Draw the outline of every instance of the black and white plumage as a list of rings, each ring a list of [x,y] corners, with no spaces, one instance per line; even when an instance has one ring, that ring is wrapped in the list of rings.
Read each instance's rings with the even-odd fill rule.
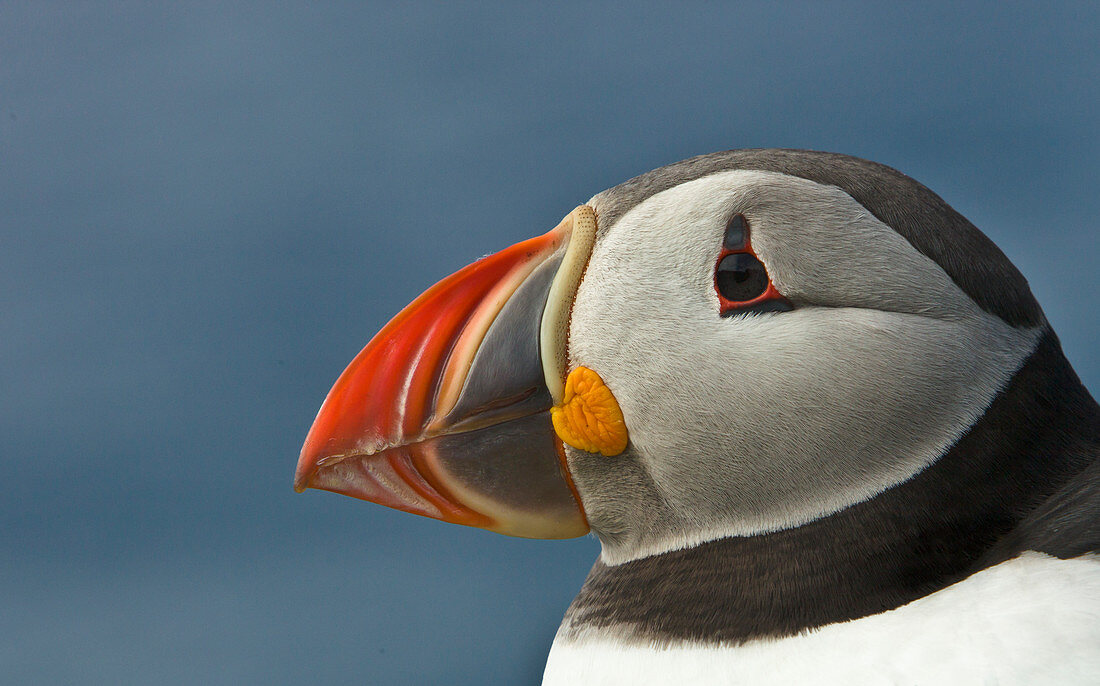
[[[568,366],[595,369],[616,397],[630,433],[627,451],[610,458],[565,445],[566,469],[603,552],[563,621],[546,666],[545,684],[726,683],[1093,683],[1100,672],[1100,410],[1071,368],[1023,277],[989,239],[927,188],[888,167],[843,155],[793,150],[742,150],[701,156],[650,172],[591,198],[599,229],[568,312]],[[725,228],[735,214],[745,217],[753,248],[791,310],[719,316],[714,271]]]

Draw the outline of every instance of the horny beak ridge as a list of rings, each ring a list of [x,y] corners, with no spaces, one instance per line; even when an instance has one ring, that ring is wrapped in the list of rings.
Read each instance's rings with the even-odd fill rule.
[[[433,286],[391,320],[352,361],[328,394],[306,439],[295,474],[295,490],[319,487],[417,514],[524,537],[561,538],[583,535],[589,529],[566,467],[561,446],[548,417],[554,401],[546,385],[540,333],[548,299],[569,244],[575,210],[554,230],[477,261]]]

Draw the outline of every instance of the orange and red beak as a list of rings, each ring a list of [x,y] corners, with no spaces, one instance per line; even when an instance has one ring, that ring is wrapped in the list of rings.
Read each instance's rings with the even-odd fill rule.
[[[337,492],[413,513],[527,538],[566,538],[585,534],[589,530],[549,417],[554,401],[546,385],[541,332],[547,301],[571,237],[572,214],[554,230],[477,261],[436,284],[393,318],[352,361],[328,394],[305,441],[295,475],[296,491],[311,487]]]

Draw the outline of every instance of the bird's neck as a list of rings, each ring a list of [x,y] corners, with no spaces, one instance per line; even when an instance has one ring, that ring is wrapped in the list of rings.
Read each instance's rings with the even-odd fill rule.
[[[568,611],[559,637],[609,633],[627,641],[738,643],[755,638],[788,636],[813,627],[880,613],[942,589],[1028,549],[1063,557],[1078,555],[1049,534],[1054,525],[1043,512],[1069,488],[1096,507],[1095,487],[1095,478],[1081,476],[1100,469],[1100,410],[1065,360],[1056,337],[1049,331],[1010,384],[999,394],[983,417],[937,462],[908,481],[870,499],[803,526],[764,535],[727,538],[611,566],[598,561]],[[1069,546],[1081,547],[1080,535]]]

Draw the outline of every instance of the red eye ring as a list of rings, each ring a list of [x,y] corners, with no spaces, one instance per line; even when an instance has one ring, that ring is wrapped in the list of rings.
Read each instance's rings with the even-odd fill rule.
[[[714,271],[714,287],[720,303],[720,316],[730,316],[745,312],[766,312],[789,311],[794,307],[775,287],[765,266],[752,248],[747,221],[743,215],[737,213],[728,223],[722,247]],[[726,259],[731,256],[745,256],[749,259]],[[747,296],[736,300],[734,294]]]

